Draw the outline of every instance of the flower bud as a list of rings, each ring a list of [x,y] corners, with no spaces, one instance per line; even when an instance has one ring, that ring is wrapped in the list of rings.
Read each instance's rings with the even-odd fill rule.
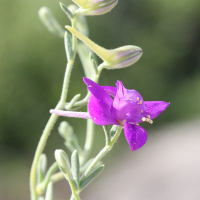
[[[64,121],[62,122],[61,122],[59,127],[58,130],[60,134],[64,139],[68,140],[71,136],[72,134],[73,136],[74,132],[73,128],[68,122]]]
[[[112,69],[123,68],[127,67],[137,62],[142,55],[142,50],[140,47],[131,45],[120,47],[112,50],[108,50],[98,45],[85,36],[80,33],[71,27],[70,26],[66,26],[67,29],[75,35],[94,51],[104,62],[104,67],[108,69]]]
[[[67,154],[62,150],[58,150],[58,148],[55,152],[55,158],[61,171],[66,174],[69,174],[70,170],[70,164]]]
[[[108,12],[113,8],[115,7],[115,6],[118,2],[118,0],[85,0],[87,1],[79,0],[73,0],[73,2],[77,4],[80,8],[76,11],[76,13],[80,13],[86,15],[100,15],[104,14]]]

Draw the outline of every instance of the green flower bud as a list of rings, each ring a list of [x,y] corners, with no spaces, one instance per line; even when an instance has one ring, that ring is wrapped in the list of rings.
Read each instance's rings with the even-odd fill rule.
[[[67,29],[86,44],[88,46],[104,61],[104,67],[108,69],[112,69],[123,68],[127,67],[137,62],[142,55],[142,50],[140,47],[131,45],[120,47],[112,50],[108,50],[98,45],[82,34],[71,27],[70,26],[66,26]]]
[[[115,6],[118,2],[118,0],[84,0],[86,1],[80,0],[73,0],[73,2],[77,4],[80,8],[76,11],[76,13],[80,13],[86,15],[100,15],[104,14],[108,12],[113,8],[115,7]]]
[[[62,150],[56,150],[55,153],[55,158],[61,171],[66,174],[69,174],[70,172],[70,164],[67,154]]]
[[[66,140],[68,140],[71,136],[72,134],[73,136],[74,132],[73,128],[68,122],[64,121],[62,122],[61,122],[59,127],[58,130],[61,136]]]

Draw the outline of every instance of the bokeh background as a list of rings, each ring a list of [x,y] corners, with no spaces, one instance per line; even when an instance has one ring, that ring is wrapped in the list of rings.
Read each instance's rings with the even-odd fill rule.
[[[18,0],[14,1],[1,1],[0,12],[0,90],[1,97],[0,102],[0,200],[29,199],[28,175],[34,152],[43,129],[49,117],[49,109],[54,108],[59,99],[66,62],[63,40],[49,33],[40,21],[37,13],[41,6],[46,6],[50,8],[62,26],[70,24],[66,15],[61,11],[58,1],[54,0],[31,1]],[[171,123],[181,122],[186,124],[200,117],[200,1],[196,0],[187,1],[183,0],[172,1],[168,0],[159,1],[155,0],[119,0],[118,5],[109,13],[103,16],[87,17],[91,39],[102,46],[109,49],[131,44],[139,46],[143,49],[143,56],[135,65],[123,69],[103,71],[99,83],[103,85],[114,85],[117,80],[121,80],[126,88],[139,90],[145,100],[161,100],[171,102],[170,107],[158,118],[154,121],[154,125],[144,124],[145,129],[150,130],[150,138],[153,133],[153,128],[171,126]],[[82,80],[84,73],[78,57],[72,73],[68,101],[77,93],[81,93],[83,98],[86,93],[86,88]],[[124,137],[121,136],[115,147],[104,160],[111,169],[118,165],[115,161],[126,155],[131,156],[129,148]],[[63,140],[57,133],[58,122],[52,132],[45,150],[49,159],[49,164],[54,161],[53,153],[56,148],[64,148]],[[85,129],[85,121],[71,119],[67,120],[74,128],[81,145],[84,145]],[[91,155],[96,155],[104,144],[104,137],[101,127],[97,126],[95,136],[95,147]],[[63,181],[63,190],[69,186]],[[64,4],[68,5],[73,2],[65,0]],[[189,132],[181,137],[187,137]],[[160,134],[162,134],[162,128],[160,128]],[[131,154],[137,155],[137,151]]]

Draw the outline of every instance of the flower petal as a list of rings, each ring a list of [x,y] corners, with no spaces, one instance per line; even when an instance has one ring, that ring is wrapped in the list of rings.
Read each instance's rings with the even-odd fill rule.
[[[117,90],[117,88],[112,86],[101,86],[109,95],[115,97]]]
[[[119,125],[118,121],[113,118],[110,112],[109,106],[104,102],[97,99],[95,96],[91,95],[89,99],[88,105],[89,113],[91,117],[94,122],[95,123],[99,125],[108,125],[112,124],[115,125]]]
[[[83,80],[87,86],[88,89],[92,94],[93,95],[99,100],[109,105],[109,107],[111,107],[113,100],[105,90],[100,86],[96,83],[89,79],[84,77]]]
[[[124,125],[124,130],[125,136],[127,140],[132,151],[136,150],[143,146],[146,142],[147,138],[147,134],[145,130],[141,126],[135,125],[130,124],[126,121]]]
[[[141,110],[140,105],[131,100],[127,100],[121,99],[117,96],[115,96],[113,103],[113,105],[111,109],[112,115],[114,118],[120,121],[126,120],[130,122],[137,123],[138,123],[143,116],[141,114]]]
[[[126,120],[130,122],[137,123],[141,120],[143,116],[141,114],[142,110],[145,110],[145,105],[144,105],[142,96],[135,90],[130,90],[126,89],[120,81],[117,81],[117,85],[116,83],[117,88],[117,92],[113,102],[112,114],[114,118],[120,121]]]
[[[150,119],[154,119],[155,118],[161,113],[168,107],[170,103],[162,101],[145,101],[144,103],[146,107],[146,111],[142,114],[145,115],[150,115]]]
[[[117,81],[116,85],[117,87],[117,93],[116,95],[121,99],[131,100],[135,102],[138,102],[138,104],[141,100],[143,103],[143,99],[141,95],[135,90],[131,90],[127,89],[124,87],[122,82],[121,81]]]

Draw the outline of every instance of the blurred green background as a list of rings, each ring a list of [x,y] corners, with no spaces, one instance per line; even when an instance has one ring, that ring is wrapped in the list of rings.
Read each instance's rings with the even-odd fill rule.
[[[63,40],[49,33],[39,20],[37,13],[41,6],[48,6],[62,26],[70,24],[66,15],[61,11],[58,1],[53,0],[31,1],[18,0],[14,1],[1,1],[0,11],[1,15],[0,20],[0,109],[0,198],[5,199],[29,199],[28,180],[29,169],[40,136],[49,117],[49,110],[55,107],[59,99],[66,62]],[[90,38],[98,44],[109,49],[115,48],[126,45],[137,45],[143,49],[143,57],[134,65],[127,68],[115,70],[103,70],[99,83],[103,85],[114,85],[117,80],[121,80],[126,88],[138,90],[145,100],[161,100],[171,102],[170,106],[155,122],[153,126],[157,126],[167,122],[186,120],[200,116],[200,12],[200,1],[196,0],[187,1],[183,0],[172,1],[168,0],[159,1],[155,0],[150,1],[146,0],[119,0],[118,5],[109,13],[103,16],[87,17],[90,30]],[[86,87],[83,83],[82,78],[84,74],[78,57],[72,73],[68,101],[77,93],[81,93],[83,98],[86,93]],[[45,151],[49,156],[50,162],[54,160],[53,153],[56,148],[65,148],[62,139],[57,133],[58,122],[48,141]],[[74,127],[82,146],[84,144],[85,130],[85,120],[68,120]],[[95,135],[96,138],[94,156],[104,144],[104,138],[101,127],[97,127]],[[122,146],[125,151],[130,151],[125,140],[122,136],[117,145]],[[24,190],[24,194],[20,193],[14,194],[9,192],[9,186],[15,188],[17,192]],[[111,155],[115,156],[120,153],[122,148],[116,147]],[[20,179],[23,184],[17,184],[16,176]],[[152,128],[149,124],[144,124],[145,129]],[[72,2],[64,0],[64,4],[68,5]]]

